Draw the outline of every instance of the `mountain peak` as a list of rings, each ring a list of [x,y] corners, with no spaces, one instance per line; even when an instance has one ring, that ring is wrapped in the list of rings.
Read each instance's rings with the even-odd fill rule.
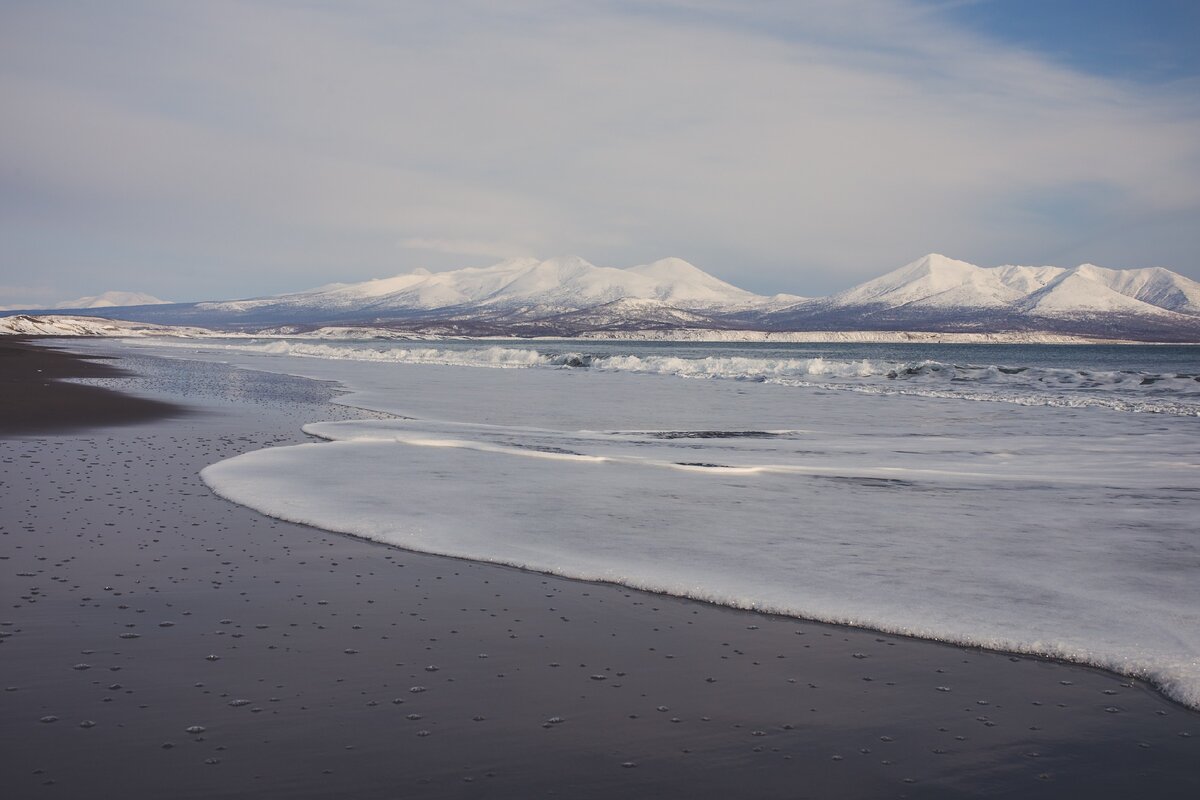
[[[381,280],[332,285],[294,294],[196,305],[190,309],[133,310],[129,318],[160,322],[184,312],[190,321],[203,315],[235,328],[259,324],[392,324],[412,331],[453,322],[454,330],[546,335],[574,334],[580,331],[679,327],[779,331],[826,330],[960,331],[1038,330],[1164,341],[1200,341],[1200,283],[1161,268],[1117,270],[1086,263],[1073,268],[1007,265],[987,268],[931,252],[887,274],[826,298],[762,297],[725,282],[681,258],[669,257],[627,268],[597,266],[578,256],[509,259],[493,265],[430,273],[423,269]]]
[[[897,307],[928,300],[941,295],[969,293],[976,294],[980,284],[987,282],[986,271],[970,263],[931,253],[882,276],[832,296],[828,301],[837,305],[881,305]],[[942,303],[958,303],[955,297],[944,297]]]
[[[931,252],[917,259],[914,263],[918,263],[936,265],[944,262],[967,263],[960,260],[952,258],[940,253]]]
[[[1011,325],[1022,316],[1047,326],[1091,324],[1096,320],[1118,316],[1145,321],[1151,328],[1196,327],[1195,317],[1200,316],[1200,284],[1165,269],[1114,270],[1087,263],[1069,269],[1049,266],[1004,266],[984,268],[933,252],[894,271],[812,304],[821,315],[886,320],[888,325],[907,327],[929,324],[930,320],[959,320],[958,324],[976,324],[987,319],[991,325]],[[798,317],[807,310],[804,305],[788,313]]]
[[[936,253],[930,253],[900,268],[901,270],[924,271],[930,273],[944,273],[948,272],[959,274],[981,268],[973,264]]]
[[[580,269],[595,268],[595,265],[580,256],[568,254],[549,258],[541,262],[544,265],[555,268],[562,269]]]
[[[694,277],[699,276],[712,277],[684,259],[676,257],[666,257],[649,263],[626,268],[626,271],[634,272],[638,274],[668,276],[677,278],[684,277]]]
[[[395,277],[353,284],[338,284],[280,297],[202,304],[205,309],[242,312],[307,307],[342,314],[354,309],[368,310],[375,317],[391,313],[410,314],[415,311],[454,308],[458,314],[473,306],[490,309],[536,309],[557,313],[587,308],[624,299],[654,301],[684,309],[765,310],[778,307],[779,302],[748,292],[714,277],[681,258],[670,257],[625,269],[597,266],[574,254],[539,260],[535,258],[511,258],[484,268],[466,268],[435,273],[419,270]]]
[[[55,305],[55,309],[85,309],[167,304],[172,301],[163,300],[147,293],[120,291],[107,291],[98,295],[81,297],[73,300],[60,302]]]

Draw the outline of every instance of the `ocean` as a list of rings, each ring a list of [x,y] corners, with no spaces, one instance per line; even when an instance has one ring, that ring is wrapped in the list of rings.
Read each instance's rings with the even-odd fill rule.
[[[376,341],[277,340],[231,340],[223,345],[210,345],[230,351],[356,361],[506,368],[546,367],[666,375],[704,379],[727,379],[870,393],[1001,401],[1032,405],[1109,407],[1117,410],[1200,415],[1200,348],[1194,346],[909,344],[803,344],[604,341],[586,340],[387,342]]]
[[[313,421],[305,427],[314,443],[260,450],[211,465],[201,475],[216,493],[272,516],[425,552],[492,562],[772,612],[964,644],[1067,659],[1150,679],[1180,703],[1200,705],[1200,349],[1172,346],[804,345],[535,341],[407,342],[243,340],[129,340],[125,344],[153,354],[211,360],[340,383],[347,391],[339,402],[382,413],[380,420]]]

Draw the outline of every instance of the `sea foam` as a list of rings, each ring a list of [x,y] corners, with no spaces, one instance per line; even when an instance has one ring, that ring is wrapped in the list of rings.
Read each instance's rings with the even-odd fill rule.
[[[1107,408],[1120,411],[1161,413],[1188,416],[1200,416],[1200,369],[1177,371],[1071,368],[1024,364],[962,363],[924,359],[805,357],[764,357],[752,355],[688,355],[595,352],[477,344],[469,347],[437,347],[361,341],[332,343],[286,340],[203,342],[190,341],[176,343],[182,348],[244,354],[392,364],[412,364],[507,369],[584,369],[593,371],[661,375],[697,379],[772,383],[786,386],[887,395],[904,395],[1001,402],[1035,406]]]
[[[1195,418],[1116,414],[1090,409],[982,405],[944,399],[805,390],[764,381],[686,381],[613,369],[491,370],[321,360],[299,370],[295,358],[245,363],[342,380],[356,390],[342,401],[414,418],[307,425],[305,430],[327,442],[263,450],[211,465],[202,477],[218,494],[273,516],[425,552],[499,563],[725,604],[954,642],[1069,659],[1152,680],[1180,702],[1200,708],[1200,550],[1195,523],[1196,498],[1200,496],[1200,426]]]

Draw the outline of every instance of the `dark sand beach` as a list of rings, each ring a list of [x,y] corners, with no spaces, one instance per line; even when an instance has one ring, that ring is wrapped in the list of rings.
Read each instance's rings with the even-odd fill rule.
[[[6,336],[0,343],[0,436],[53,431],[57,432],[94,426],[127,424],[180,415],[185,412],[181,406],[157,400],[134,397],[104,388],[63,382],[71,378],[104,378],[121,377],[127,373],[102,359],[83,360],[48,346],[33,346],[24,339]]]
[[[742,611],[491,565],[423,555],[267,518],[212,495],[197,476],[203,466],[245,451],[309,440],[299,429],[306,422],[366,415],[331,403],[336,386],[218,365],[132,356],[111,367],[31,345],[2,345],[0,412],[0,747],[6,798],[352,797],[357,798],[728,797],[1200,797],[1200,714],[1180,707],[1146,684],[1095,669]],[[74,376],[104,378],[110,388],[86,387],[48,379]]]

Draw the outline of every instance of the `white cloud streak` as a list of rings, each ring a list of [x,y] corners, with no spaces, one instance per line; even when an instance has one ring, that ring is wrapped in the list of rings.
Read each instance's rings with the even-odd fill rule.
[[[326,7],[242,2],[120,4],[69,9],[39,4],[0,10],[0,93],[8,113],[0,134],[0,198],[7,213],[0,231],[13,245],[0,259],[0,277],[22,283],[24,268],[78,284],[78,264],[121,265],[114,281],[170,296],[214,297],[283,289],[427,266],[437,269],[510,255],[576,253],[607,263],[634,263],[673,253],[755,290],[818,293],[844,286],[934,249],[983,263],[1087,260],[1119,266],[1162,264],[1196,276],[1200,210],[1200,107],[1193,86],[1136,86],[1083,75],[953,28],[930,7],[896,0],[737,3],[682,1],[645,3],[338,3]]]

